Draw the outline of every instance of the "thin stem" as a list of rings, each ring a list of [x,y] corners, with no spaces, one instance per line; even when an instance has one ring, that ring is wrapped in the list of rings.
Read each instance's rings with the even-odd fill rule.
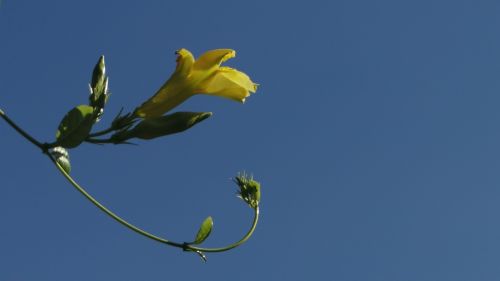
[[[89,137],[85,139],[85,143],[86,142],[94,144],[101,144],[114,143],[114,141],[109,138],[107,139],[97,139]]]
[[[165,244],[180,248],[184,248],[183,244],[170,241],[166,239],[159,237],[139,228],[120,217],[100,203],[93,197],[70,176],[56,161],[50,154],[47,154],[51,160],[56,166],[58,169],[69,182],[84,196],[92,203],[101,210],[108,215],[121,224],[139,234],[156,241]]]
[[[99,136],[105,135],[116,130],[115,128],[111,127],[109,128],[104,130],[89,134],[88,137],[89,138],[91,138]]]
[[[48,151],[46,146],[45,146],[30,135],[22,129],[16,124],[0,109],[0,115],[9,125],[30,142],[39,148],[44,152]]]
[[[245,236],[237,242],[227,246],[218,248],[204,248],[193,246],[189,244],[170,241],[150,233],[126,221],[100,203],[93,197],[70,176],[49,153],[48,156],[62,174],[76,189],[97,207],[118,222],[126,227],[139,234],[146,237],[161,243],[191,251],[200,252],[221,252],[229,250],[239,246],[248,240],[253,233],[257,225],[259,216],[259,207],[255,208],[253,224]]]
[[[244,237],[240,240],[239,241],[227,246],[218,248],[205,248],[189,245],[186,247],[190,250],[204,252],[224,252],[239,246],[247,241],[251,236],[256,228],[258,222],[259,216],[259,207],[257,206],[254,210],[254,217],[252,225],[250,229]]]
[[[102,145],[103,144],[116,144],[114,145],[121,144],[135,145],[137,144],[125,141],[117,142],[117,141],[110,138],[108,139],[100,139],[88,138],[84,141],[86,142],[94,144]]]
[[[187,243],[181,243],[170,241],[150,233],[128,222],[104,206],[93,197],[70,176],[47,150],[55,144],[42,144],[18,126],[0,109],[0,115],[9,125],[30,142],[42,150],[43,153],[46,154],[66,179],[85,197],[93,204],[109,216],[124,226],[137,233],[152,240],[188,251],[192,251],[197,253],[205,259],[203,252],[221,252],[229,250],[239,246],[248,240],[253,233],[257,225],[259,217],[259,207],[254,208],[254,217],[252,225],[249,231],[245,235],[244,237],[237,242],[224,247],[214,248],[207,248],[197,247]]]
[[[122,116],[123,108],[122,108],[114,119],[110,127],[106,129],[93,133],[89,134],[86,141],[87,141],[95,137],[101,136],[105,135],[114,131],[118,131],[129,126],[134,123],[134,119],[138,117],[129,113]]]

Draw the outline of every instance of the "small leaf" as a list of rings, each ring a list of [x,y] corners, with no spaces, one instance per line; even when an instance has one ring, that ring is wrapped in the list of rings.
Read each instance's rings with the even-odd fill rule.
[[[94,121],[94,108],[90,106],[86,105],[81,105],[74,108],[67,113],[59,125],[58,130],[56,134],[56,139],[59,145],[66,148],[73,148],[77,146],[83,142],[90,132]]]
[[[210,234],[212,230],[213,224],[213,220],[211,216],[210,216],[205,219],[200,227],[195,240],[192,244],[200,244],[206,240]]]

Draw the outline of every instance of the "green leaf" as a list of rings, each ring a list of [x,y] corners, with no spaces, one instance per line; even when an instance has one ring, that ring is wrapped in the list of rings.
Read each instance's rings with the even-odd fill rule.
[[[67,113],[64,117],[59,125],[56,135],[57,145],[67,148],[73,148],[77,146],[83,142],[90,132],[92,128],[94,121],[94,111],[93,107],[86,105],[81,105],[74,108]]]
[[[203,222],[199,229],[195,240],[192,244],[200,244],[206,240],[210,234],[212,230],[213,224],[213,220],[211,216],[208,216]]]

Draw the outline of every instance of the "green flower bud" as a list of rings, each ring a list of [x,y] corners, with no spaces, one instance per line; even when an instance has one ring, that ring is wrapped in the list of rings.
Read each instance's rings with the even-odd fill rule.
[[[51,154],[51,155],[59,165],[63,168],[65,172],[69,174],[71,170],[71,166],[68,151],[64,148],[59,146],[51,149],[49,153]]]
[[[261,196],[260,189],[260,183],[254,180],[253,177],[249,176],[245,173],[241,173],[234,178],[234,182],[238,185],[239,189],[238,193],[238,197],[245,201],[248,205],[254,209],[258,207],[260,200]]]
[[[109,80],[106,74],[105,67],[104,56],[101,56],[98,61],[94,68],[91,83],[89,86],[90,88],[89,105],[95,108],[96,114],[96,121],[98,121],[103,112],[103,109],[109,97],[108,92],[108,86]]]
[[[132,138],[147,139],[151,139],[177,133],[187,130],[196,124],[206,119],[213,114],[210,112],[177,112],[175,113],[155,118],[144,119],[131,129],[118,132],[111,137],[114,139],[115,143],[120,143]]]
[[[91,82],[91,86],[93,89],[99,87],[97,86],[102,86],[105,76],[105,65],[104,56],[100,56],[100,57],[94,68]]]

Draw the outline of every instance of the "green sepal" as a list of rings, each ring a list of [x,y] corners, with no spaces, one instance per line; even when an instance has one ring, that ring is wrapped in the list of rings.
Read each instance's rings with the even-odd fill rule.
[[[177,133],[187,130],[196,124],[206,119],[213,114],[210,112],[177,112],[175,113],[155,118],[150,118],[140,121],[136,126],[129,130],[120,131],[111,137],[116,141],[114,142],[122,142],[132,138],[147,139],[151,139]]]
[[[211,216],[209,216],[204,220],[199,229],[194,242],[191,244],[200,244],[206,240],[210,234],[212,230],[213,226],[213,220]]]
[[[80,144],[86,139],[90,132],[92,128],[94,121],[94,108],[88,105],[79,105],[68,112],[64,117],[59,125],[56,135],[57,145],[67,148],[72,148],[76,147]]]

